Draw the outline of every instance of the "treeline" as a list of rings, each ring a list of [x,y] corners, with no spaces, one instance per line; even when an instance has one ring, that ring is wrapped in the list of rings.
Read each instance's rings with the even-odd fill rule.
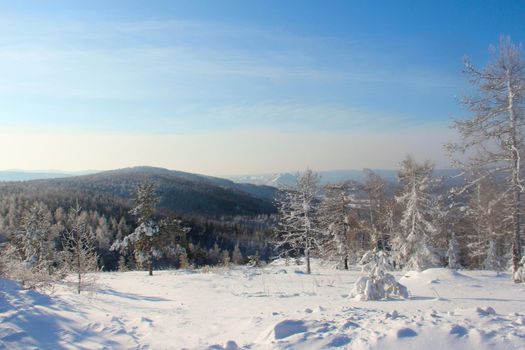
[[[282,256],[315,256],[338,262],[341,269],[357,263],[365,253],[371,250],[381,250],[389,252],[397,268],[422,270],[431,267],[469,268],[474,269],[505,270],[512,266],[512,249],[513,241],[511,221],[505,219],[509,211],[498,198],[503,183],[499,181],[478,181],[476,185],[464,190],[461,186],[447,186],[445,179],[433,177],[433,166],[431,162],[418,163],[409,156],[402,163],[397,184],[385,180],[371,170],[366,170],[366,179],[363,183],[349,182],[319,186],[319,176],[309,169],[299,177],[295,187],[284,191],[279,201],[279,219],[273,241]]]

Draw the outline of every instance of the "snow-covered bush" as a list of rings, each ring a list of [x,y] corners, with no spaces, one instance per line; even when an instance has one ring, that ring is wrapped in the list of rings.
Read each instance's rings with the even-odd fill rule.
[[[58,264],[51,270],[48,269],[49,267],[47,263],[31,264],[23,260],[17,247],[9,243],[3,246],[0,255],[0,264],[2,267],[1,276],[13,280],[20,282],[23,288],[32,289],[46,289],[66,276],[62,268],[64,264]]]
[[[383,251],[368,251],[362,258],[360,262],[364,275],[359,278],[355,283],[351,296],[357,300],[379,300],[387,298],[408,298],[408,291],[405,286],[397,282],[394,276],[387,272],[391,267],[391,263],[387,254]]]

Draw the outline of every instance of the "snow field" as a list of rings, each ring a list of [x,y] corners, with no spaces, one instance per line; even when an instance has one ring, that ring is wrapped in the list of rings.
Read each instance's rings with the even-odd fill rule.
[[[304,266],[286,265],[281,260],[263,268],[237,267],[230,269],[214,268],[203,271],[158,271],[151,277],[142,271],[119,273],[100,273],[98,293],[77,295],[72,288],[65,285],[57,286],[52,298],[34,291],[22,291],[13,281],[0,281],[0,348],[11,349],[228,349],[400,349],[416,348],[435,349],[525,349],[525,286],[513,284],[508,275],[487,271],[453,271],[445,269],[430,269],[422,272],[396,273],[399,282],[407,286],[411,299],[359,302],[348,297],[360,272],[357,268],[347,271],[335,270],[314,261],[312,275],[303,274]]]

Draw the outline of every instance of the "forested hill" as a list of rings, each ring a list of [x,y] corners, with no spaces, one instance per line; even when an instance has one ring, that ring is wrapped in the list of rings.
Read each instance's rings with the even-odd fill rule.
[[[20,182],[0,182],[0,195],[18,193],[25,197],[44,200],[50,194],[59,201],[69,202],[79,197],[83,197],[81,201],[85,203],[86,196],[93,200],[93,206],[123,204],[128,204],[139,184],[146,183],[153,183],[160,198],[159,209],[167,213],[186,214],[212,217],[226,215],[253,215],[274,213],[275,209],[273,199],[276,193],[276,189],[268,186],[235,183],[229,180],[153,167],[134,167],[97,173],[89,175],[61,178],[36,180]]]

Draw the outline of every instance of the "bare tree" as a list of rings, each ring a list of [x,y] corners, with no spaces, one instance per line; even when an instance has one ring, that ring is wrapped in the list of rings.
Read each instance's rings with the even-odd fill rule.
[[[513,272],[517,271],[521,257],[521,218],[523,185],[523,173],[521,159],[524,149],[524,135],[525,115],[524,111],[525,95],[525,63],[521,46],[514,45],[508,37],[501,37],[497,48],[494,48],[492,61],[482,69],[478,70],[467,60],[465,64],[465,70],[479,95],[465,98],[463,102],[473,116],[469,119],[455,121],[453,126],[461,136],[461,142],[447,145],[448,150],[457,157],[453,159],[456,165],[464,169],[466,173],[482,174],[469,183],[472,185],[489,175],[504,179],[506,185],[499,195],[499,199],[506,204],[512,233],[512,256]],[[523,282],[515,276],[515,282]]]

